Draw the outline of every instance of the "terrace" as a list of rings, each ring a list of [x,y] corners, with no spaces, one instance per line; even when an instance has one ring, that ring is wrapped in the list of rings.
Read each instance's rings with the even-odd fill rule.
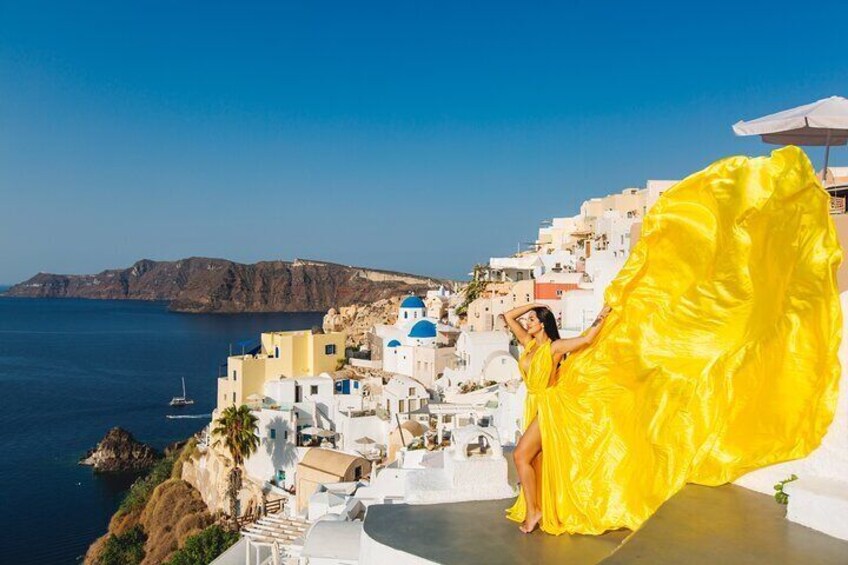
[[[502,564],[513,563],[626,564],[633,563],[734,563],[763,564],[788,563],[845,564],[848,553],[848,543],[789,521],[785,517],[785,508],[770,497],[739,486],[705,487],[689,485],[666,503],[637,533],[621,530],[598,536],[565,535],[556,537],[537,532],[527,535],[521,533],[516,524],[504,519],[504,510],[512,503],[511,499],[426,505],[393,504],[370,506],[366,517],[360,562],[393,562],[438,563],[448,565],[474,563]],[[511,482],[516,479],[509,456]]]

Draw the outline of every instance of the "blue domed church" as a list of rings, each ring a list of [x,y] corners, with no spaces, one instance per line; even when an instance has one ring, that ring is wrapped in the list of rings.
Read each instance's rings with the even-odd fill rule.
[[[436,319],[428,317],[425,303],[419,296],[409,295],[402,300],[398,309],[397,321],[393,324],[375,325],[372,331],[372,358],[379,356],[382,360],[382,370],[414,377],[427,387],[440,375],[453,359],[455,350],[454,346],[459,329],[441,323]],[[378,355],[374,355],[376,347],[382,350]]]

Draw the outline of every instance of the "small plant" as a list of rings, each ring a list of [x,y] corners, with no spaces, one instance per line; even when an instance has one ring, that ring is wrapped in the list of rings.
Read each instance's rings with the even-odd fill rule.
[[[774,490],[776,491],[774,495],[775,500],[780,504],[784,505],[788,504],[789,497],[788,493],[784,492],[784,485],[790,482],[797,480],[798,478],[794,473],[788,478],[783,480],[774,485]]]

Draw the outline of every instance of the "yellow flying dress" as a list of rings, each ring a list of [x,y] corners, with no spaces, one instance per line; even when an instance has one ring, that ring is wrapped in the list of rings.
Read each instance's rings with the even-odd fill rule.
[[[719,161],[668,189],[644,218],[641,236],[618,276],[605,291],[605,300],[613,308],[594,344],[572,354],[561,365],[555,386],[542,388],[533,378],[551,365],[535,354],[526,375],[529,394],[524,425],[538,417],[543,453],[538,497],[543,515],[540,526],[546,533],[598,534],[611,529],[636,529],[685,484],[721,485],[757,468],[807,455],[820,443],[834,415],[840,366],[837,356],[843,322],[835,274],[843,256],[829,211],[829,201],[806,155],[796,147],[784,147],[763,158],[730,157]],[[522,495],[506,515],[514,521],[523,521],[526,507]]]

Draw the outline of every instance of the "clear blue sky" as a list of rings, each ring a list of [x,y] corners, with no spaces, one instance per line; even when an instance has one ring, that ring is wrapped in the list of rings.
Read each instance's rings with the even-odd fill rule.
[[[247,261],[304,257],[453,277],[463,276],[474,262],[515,251],[517,242],[533,240],[540,219],[575,214],[581,200],[660,178],[679,178],[731,153],[763,154],[770,147],[731,135],[731,123],[836,94],[848,95],[848,56],[838,28],[848,13],[842,2],[727,4],[577,2],[571,5],[485,2],[90,2],[2,1],[0,11],[0,282],[17,282],[37,272],[83,273],[130,265],[137,258],[172,259],[195,255]],[[835,164],[848,164],[848,151],[834,151]],[[819,167],[820,151],[810,153]]]

